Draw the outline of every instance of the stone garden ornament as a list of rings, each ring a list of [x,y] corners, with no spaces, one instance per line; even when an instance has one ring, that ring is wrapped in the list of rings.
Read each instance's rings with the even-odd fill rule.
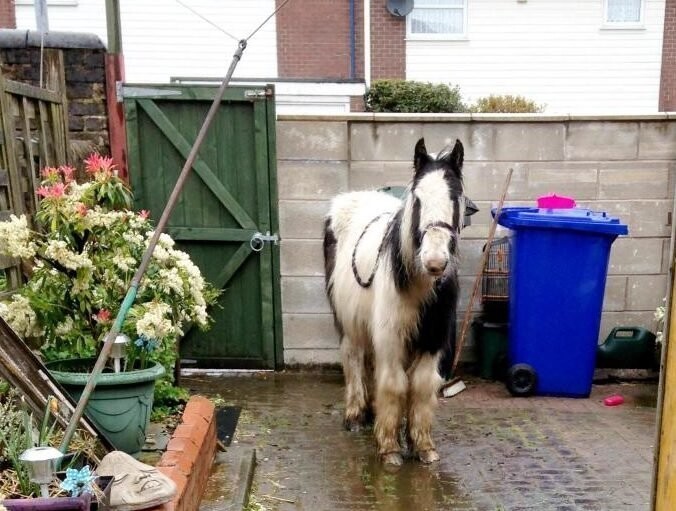
[[[107,454],[101,461],[96,472],[100,476],[114,476],[110,496],[110,508],[120,511],[130,511],[150,508],[171,501],[175,496],[177,491],[175,483],[156,468],[140,462],[122,451],[114,451]]]

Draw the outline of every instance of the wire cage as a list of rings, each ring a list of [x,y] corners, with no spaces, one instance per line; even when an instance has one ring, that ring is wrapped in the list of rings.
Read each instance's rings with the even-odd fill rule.
[[[487,261],[483,270],[482,279],[482,304],[489,305],[494,302],[505,303],[509,301],[509,279],[510,257],[510,247],[508,237],[504,237],[493,241],[484,249],[488,251]]]

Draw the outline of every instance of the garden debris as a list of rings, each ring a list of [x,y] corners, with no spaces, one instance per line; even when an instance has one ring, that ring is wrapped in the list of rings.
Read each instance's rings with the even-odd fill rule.
[[[54,413],[59,424],[66,427],[75,407],[75,403],[59,383],[55,381],[46,368],[20,337],[16,334],[6,322],[0,316],[0,376],[8,382],[22,394],[27,404],[38,417],[42,417],[50,396],[56,397],[59,402],[58,408]],[[112,445],[98,427],[86,418],[82,417],[79,423],[87,432],[97,438],[106,452],[113,449]]]

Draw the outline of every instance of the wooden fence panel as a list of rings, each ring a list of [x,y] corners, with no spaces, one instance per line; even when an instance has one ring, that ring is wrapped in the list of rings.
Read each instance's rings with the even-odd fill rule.
[[[0,72],[0,126],[2,133],[0,137],[0,221],[8,219],[10,214],[27,215],[30,224],[38,206],[36,191],[40,181],[40,170],[47,166],[60,166],[68,163],[68,115],[62,50],[45,50],[44,63],[47,89],[5,79]],[[21,285],[21,272],[17,261],[0,257],[0,297]]]

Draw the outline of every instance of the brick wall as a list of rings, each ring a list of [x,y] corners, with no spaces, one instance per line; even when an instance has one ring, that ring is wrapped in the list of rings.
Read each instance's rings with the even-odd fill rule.
[[[350,77],[350,35],[348,2],[337,2],[333,0],[313,0],[310,7],[306,2],[291,2],[277,14],[278,73],[280,77],[303,78],[336,78],[345,79]],[[277,0],[278,6],[283,0]]]
[[[0,0],[0,28],[16,28],[15,0]]]
[[[198,511],[211,471],[217,445],[215,410],[213,403],[203,396],[192,396],[186,406],[181,423],[174,432],[165,452],[157,465],[158,469],[173,480],[177,486],[177,494],[172,502],[152,509],[151,511]]]
[[[387,10],[385,6],[385,0],[371,2],[371,74],[372,80],[383,79],[405,79],[405,68],[406,61],[405,50],[406,18],[393,16]]]
[[[325,298],[321,239],[323,222],[331,197],[346,190],[373,189],[388,185],[405,185],[411,176],[411,162],[414,143],[423,135],[429,150],[434,152],[457,137],[465,143],[465,191],[482,210],[472,217],[472,225],[463,231],[460,277],[461,285],[460,311],[464,314],[488,230],[490,208],[498,201],[508,168],[515,168],[507,200],[510,205],[532,204],[536,197],[553,192],[574,197],[580,205],[618,216],[629,225],[630,236],[617,239],[612,248],[600,336],[603,340],[613,326],[639,325],[654,329],[653,313],[666,293],[670,228],[667,218],[672,206],[673,179],[676,175],[676,123],[666,118],[590,118],[531,116],[451,115],[427,116],[378,114],[368,118],[356,114],[333,118],[279,117],[277,132],[278,175],[279,179],[282,291],[285,355],[286,363],[330,363],[339,362],[338,341],[328,303]],[[469,360],[475,356],[471,337],[462,359]]]
[[[69,131],[71,155],[77,160],[93,151],[109,154],[109,145],[107,123],[105,81],[105,48],[68,48],[63,50],[69,115]],[[39,86],[40,48],[29,47],[27,48],[0,48],[0,66],[5,77],[14,80]]]
[[[659,111],[676,111],[676,0],[666,0],[665,11],[661,75],[660,92],[660,98]]]

